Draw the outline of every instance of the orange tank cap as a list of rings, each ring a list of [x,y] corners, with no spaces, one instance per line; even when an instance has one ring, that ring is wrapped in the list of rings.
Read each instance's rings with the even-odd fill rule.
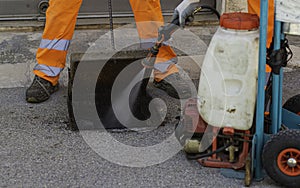
[[[244,13],[240,12],[236,13],[225,13],[221,16],[220,21],[220,26],[224,28],[230,29],[241,30],[251,30],[258,29],[259,27],[259,18],[256,14]]]

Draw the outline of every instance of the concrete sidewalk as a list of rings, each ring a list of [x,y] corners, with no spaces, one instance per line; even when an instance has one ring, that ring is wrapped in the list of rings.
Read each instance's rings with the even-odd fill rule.
[[[39,45],[42,34],[40,30],[36,32],[1,32],[0,35],[0,74],[0,88],[25,87],[29,85],[33,77],[32,70],[36,63],[35,56],[36,50]],[[97,45],[96,53],[100,53],[109,51],[113,51],[109,38],[110,34],[108,29],[101,29],[97,30],[76,30],[69,51],[66,65],[69,66],[71,54],[89,52],[91,48],[95,49],[95,45]],[[120,36],[115,36],[116,46],[120,41],[121,45],[127,42],[126,41],[130,43],[133,40],[137,42],[137,32],[133,25],[128,25],[126,26],[121,26],[126,30],[130,30],[127,35],[125,40]],[[204,40],[209,40],[216,27],[203,27],[202,31],[197,33],[204,35]],[[67,85],[67,68],[61,73],[60,83],[65,86]],[[194,46],[193,49],[199,49],[199,55],[204,56],[207,47],[202,45],[201,47]],[[196,31],[198,29],[192,28]],[[193,40],[192,38],[187,40]],[[178,42],[183,44],[183,42]],[[181,64],[184,63],[180,61]]]
[[[41,31],[37,31],[33,32],[0,32],[0,88],[26,87],[30,84],[33,77],[32,70],[36,63],[35,54],[40,42],[42,33]],[[177,37],[177,41],[171,41],[175,44],[179,44],[193,55],[199,56],[198,64],[201,65],[203,57],[207,49],[209,42],[217,27],[215,26],[194,26],[180,31],[181,36]],[[88,30],[79,30],[75,31],[74,37],[69,50],[67,61],[67,67],[69,66],[70,56],[73,53],[84,53],[95,45],[99,39],[105,37],[105,43],[97,46],[98,52],[111,50],[109,37],[110,35],[108,29],[90,29]],[[288,36],[294,56],[288,65],[288,71],[292,68],[300,67],[300,36]],[[137,34],[133,25],[128,25],[120,27],[122,28],[131,29],[127,36],[127,41],[132,39],[136,40]],[[62,72],[60,81],[62,85],[67,85],[67,68]],[[190,69],[190,64],[179,57],[179,65],[187,70]],[[118,40],[123,41],[122,36],[115,36],[116,43],[118,46]],[[200,44],[194,42],[193,37],[203,42]],[[189,35],[185,37],[185,33],[189,33]],[[192,32],[195,36],[191,36]]]

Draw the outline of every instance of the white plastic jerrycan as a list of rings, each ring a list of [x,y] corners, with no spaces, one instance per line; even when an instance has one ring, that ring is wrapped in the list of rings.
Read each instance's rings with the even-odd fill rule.
[[[241,13],[226,13],[221,16],[220,22],[220,26],[217,30],[212,39],[208,49],[202,66],[198,94],[198,107],[201,117],[210,125],[217,127],[230,127],[239,130],[248,130],[252,126],[255,109],[258,72],[259,29],[259,19],[255,14]]]

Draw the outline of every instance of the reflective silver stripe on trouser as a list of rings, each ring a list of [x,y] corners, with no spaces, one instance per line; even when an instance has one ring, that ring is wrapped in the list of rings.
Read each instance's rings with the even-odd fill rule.
[[[63,51],[67,51],[69,47],[70,44],[70,40],[60,39],[55,39],[51,40],[47,39],[42,39],[40,44],[39,48],[44,49],[54,50]],[[63,69],[64,68],[55,67],[42,64],[37,64],[34,68],[34,70],[38,70],[38,71],[42,72],[48,76],[53,77],[58,76]]]
[[[156,63],[154,66],[155,69],[163,73],[165,73],[170,65],[172,64],[176,64],[177,62],[177,57],[176,57],[174,58],[173,58],[165,62]],[[144,49],[148,49],[152,47],[156,43],[157,39],[158,38],[150,38],[148,39],[140,39],[141,48]],[[165,46],[169,46],[168,42],[163,42],[164,47]]]
[[[172,64],[176,64],[178,59],[176,56],[175,58],[173,58],[165,62],[159,63],[154,64],[154,68],[159,71],[163,73],[165,73],[170,65]]]
[[[44,73],[48,76],[53,77],[58,76],[63,69],[63,68],[54,67],[41,64],[37,64],[34,68],[34,70],[36,70],[40,71]]]
[[[48,49],[52,49],[61,51],[65,51],[68,50],[70,44],[70,40],[60,39],[48,40],[50,39],[42,39],[40,44],[39,48],[46,49],[44,48]]]
[[[148,49],[152,47],[153,47],[157,40],[157,38],[150,38],[148,39],[140,39],[140,45],[142,49]],[[169,46],[169,43],[167,42],[163,42],[164,47],[165,46]]]

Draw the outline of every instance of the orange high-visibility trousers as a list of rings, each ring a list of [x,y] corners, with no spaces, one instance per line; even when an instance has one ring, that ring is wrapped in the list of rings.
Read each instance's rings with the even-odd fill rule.
[[[267,43],[266,45],[269,49],[272,42],[274,33],[274,21],[275,17],[274,8],[275,10],[274,0],[269,0],[268,5],[268,20],[267,37]],[[260,16],[260,0],[248,0],[248,12],[251,13],[255,14],[259,16]],[[271,69],[269,65],[266,65],[266,72],[269,73],[271,72]]]
[[[267,48],[269,48],[272,42],[274,30],[274,18],[275,20],[274,9],[275,9],[274,0],[269,0],[268,5],[268,20],[267,37]],[[248,12],[251,13],[255,14],[259,16],[260,16],[260,0],[248,0]]]
[[[46,13],[46,23],[42,37],[41,42],[36,54],[37,64],[34,69],[34,73],[38,76],[43,78],[49,81],[54,85],[56,85],[58,81],[60,72],[62,71],[65,66],[67,51],[74,32],[76,21],[77,15],[81,5],[82,0],[49,0],[49,7]]]
[[[135,19],[137,28],[141,42],[142,47],[146,48],[150,48],[156,41],[158,36],[158,28],[164,24],[164,20],[162,14],[160,0],[129,0]],[[177,63],[177,59],[176,55],[170,46],[164,44],[160,49],[156,59],[156,62],[154,66],[154,76],[156,81],[160,81],[167,76],[175,72],[179,72],[175,64]]]
[[[34,69],[34,73],[38,76],[50,81],[54,85],[58,84],[59,74],[65,67],[67,51],[71,41],[74,31],[77,17],[82,1],[83,0],[49,0],[49,7],[46,13],[46,23],[41,42],[36,54],[37,64]],[[138,31],[142,46],[149,47],[154,44],[157,37],[158,28],[164,24],[159,0],[130,0],[130,2],[135,18]],[[179,72],[176,66],[177,59],[176,55],[169,45],[163,45],[160,50],[156,60],[154,73],[156,81],[158,81],[175,72]]]

